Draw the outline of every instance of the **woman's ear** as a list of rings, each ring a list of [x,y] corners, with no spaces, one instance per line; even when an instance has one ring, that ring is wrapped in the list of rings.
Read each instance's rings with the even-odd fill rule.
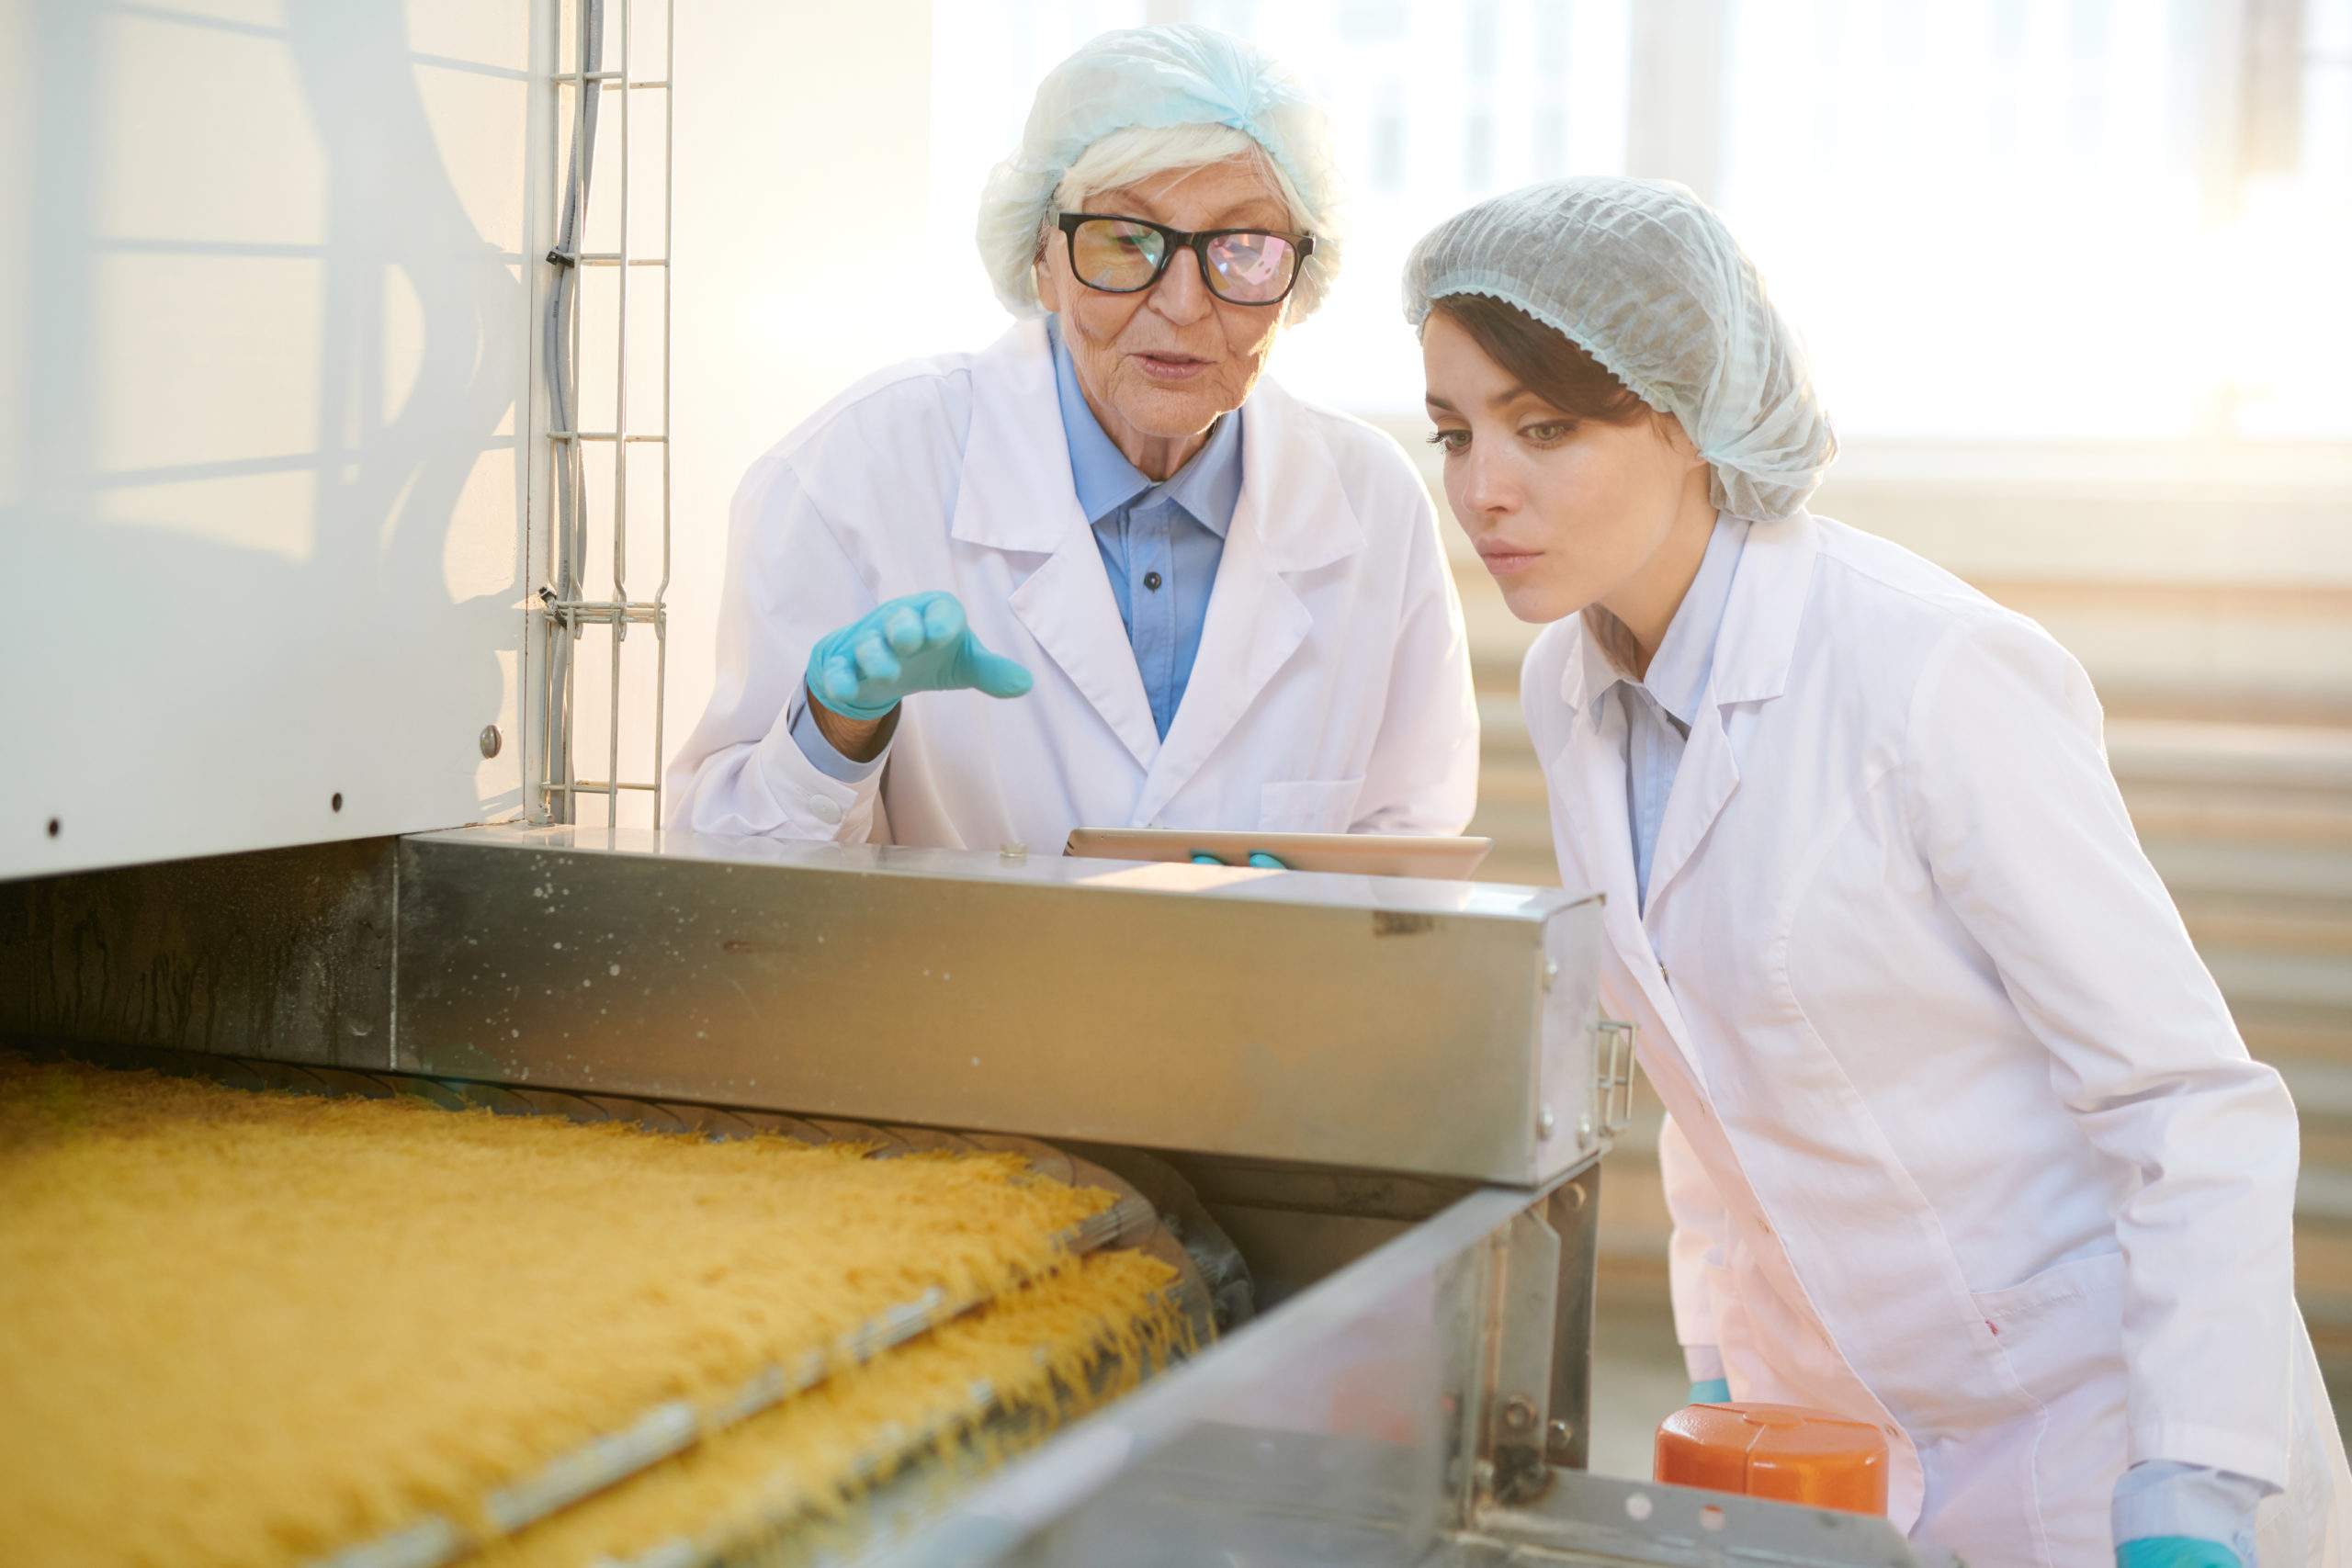
[[[1036,252],[1033,258],[1033,285],[1040,304],[1047,312],[1059,314],[1061,309],[1058,282],[1050,263],[1046,239],[1042,234]]]
[[[1672,414],[1652,411],[1654,424],[1660,436],[1682,461],[1686,468],[1706,467],[1707,461],[1701,454],[1678,417]]]

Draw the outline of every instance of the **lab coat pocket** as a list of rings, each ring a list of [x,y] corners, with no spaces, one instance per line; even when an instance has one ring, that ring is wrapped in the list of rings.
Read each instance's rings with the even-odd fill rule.
[[[1259,830],[1272,832],[1343,832],[1348,829],[1365,780],[1361,777],[1348,780],[1274,783],[1262,785]]]
[[[2127,1265],[2120,1251],[2104,1251],[2054,1265],[2013,1286],[1972,1296],[2013,1377],[2035,1404],[2049,1405],[2093,1379],[2121,1372],[2121,1316]]]

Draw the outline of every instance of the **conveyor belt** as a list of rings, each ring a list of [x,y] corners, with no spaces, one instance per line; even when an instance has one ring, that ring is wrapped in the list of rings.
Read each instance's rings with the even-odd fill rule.
[[[242,1079],[250,1089],[0,1057],[0,1506],[19,1548],[40,1559],[434,1565],[500,1540],[499,1555],[548,1562],[655,1551],[661,1563],[699,1561],[796,1522],[832,1517],[864,1483],[1019,1414],[1027,1427],[1135,1376],[1208,1325],[1197,1274],[1143,1201],[1112,1176],[1038,1145],[500,1088],[187,1056],[161,1063]],[[571,1120],[647,1122],[698,1136],[563,1125]],[[438,1115],[418,1100],[530,1115]]]

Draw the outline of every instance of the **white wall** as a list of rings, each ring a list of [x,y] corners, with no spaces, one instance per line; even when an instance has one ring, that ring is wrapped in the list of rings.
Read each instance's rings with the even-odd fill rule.
[[[0,876],[448,825],[517,808],[520,748],[514,743],[526,476],[516,454],[514,407],[527,378],[526,221],[537,154],[532,0],[0,0]],[[492,722],[510,738],[503,756],[486,763],[477,738]]]
[[[678,27],[674,358],[673,541],[667,733],[673,750],[699,717],[711,688],[713,630],[724,565],[729,501],[748,465],[808,414],[865,374],[911,355],[974,345],[935,342],[930,302],[938,266],[978,269],[969,245],[943,256],[906,243],[890,213],[901,202],[910,227],[922,224],[927,194],[930,123],[931,6],[927,0],[867,0],[857,6],[705,0],[681,6]]]

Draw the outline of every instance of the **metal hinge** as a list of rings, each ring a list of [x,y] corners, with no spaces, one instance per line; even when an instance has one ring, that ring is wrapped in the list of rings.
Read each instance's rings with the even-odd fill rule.
[[[1595,1104],[1604,1134],[1612,1136],[1624,1131],[1631,1122],[1635,1077],[1634,1024],[1603,1018],[1595,1020]]]

